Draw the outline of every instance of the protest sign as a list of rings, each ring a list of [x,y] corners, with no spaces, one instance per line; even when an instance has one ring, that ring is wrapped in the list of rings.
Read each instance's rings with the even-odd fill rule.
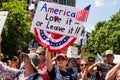
[[[0,11],[0,35],[1,35],[3,28],[3,27],[5,23],[6,17],[7,19],[8,11]]]
[[[36,12],[32,23],[31,32],[33,32],[33,29],[36,28],[44,30],[51,32],[58,33],[56,34],[61,34],[63,35],[76,37],[80,36],[82,30],[83,22],[76,19],[77,15],[78,15],[77,11],[79,10],[74,7],[67,6],[58,4],[51,3],[40,1],[36,10]]]
[[[69,46],[67,52],[67,57],[70,58],[74,57],[75,59],[78,55],[78,48],[73,46]]]
[[[87,7],[81,10],[79,10],[74,7],[67,6],[58,4],[52,3],[47,2],[39,1],[35,14],[33,19],[31,28],[31,32],[34,32],[36,36],[36,38],[39,44],[49,49],[49,51],[54,52],[60,52],[66,49],[79,37],[80,37],[83,25],[83,23],[87,21],[88,14],[90,5]]]

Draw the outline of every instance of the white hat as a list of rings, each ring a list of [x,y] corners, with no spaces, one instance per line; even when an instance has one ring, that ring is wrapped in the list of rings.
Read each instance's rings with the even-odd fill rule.
[[[106,55],[111,54],[113,55],[113,51],[111,50],[107,50],[106,53]]]

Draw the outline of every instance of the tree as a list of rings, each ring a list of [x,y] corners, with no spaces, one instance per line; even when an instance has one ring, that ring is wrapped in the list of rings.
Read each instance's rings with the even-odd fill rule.
[[[2,2],[1,5],[2,3],[2,8],[1,6],[0,11],[7,11],[9,12],[7,18],[2,34],[3,41],[2,42],[2,52],[9,55],[15,55],[16,51],[17,51],[18,45],[23,45],[25,53],[28,49],[28,43],[32,38],[33,40],[34,36],[30,31],[30,15],[26,13],[28,12],[25,10],[26,4],[25,0],[10,0],[6,2]]]
[[[91,34],[92,35],[88,38],[88,42],[86,48],[87,48],[87,52],[90,53],[96,54],[97,53],[102,53],[100,54],[104,55],[103,53],[108,49],[113,50],[114,53],[119,54],[120,54],[119,51],[120,53],[120,9],[117,13],[112,16],[110,20],[106,21],[101,21],[96,24],[95,29]]]

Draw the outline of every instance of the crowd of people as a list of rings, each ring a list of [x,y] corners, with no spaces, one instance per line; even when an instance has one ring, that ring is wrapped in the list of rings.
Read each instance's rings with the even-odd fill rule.
[[[37,48],[31,48],[28,54],[21,51],[20,52],[19,56],[13,56],[6,64],[3,60],[4,56],[3,53],[0,53],[0,80],[120,80],[120,63],[115,63],[113,62],[114,58],[113,51],[109,50],[108,49],[105,53],[104,61],[100,62],[95,62],[95,58],[90,56],[86,59],[84,58],[84,54],[85,50],[84,46],[81,47],[81,51],[80,56],[68,58],[66,54],[67,53],[61,52],[55,54],[57,55],[54,55],[55,53],[50,52],[48,49],[41,46]],[[0,37],[0,44],[2,40]]]

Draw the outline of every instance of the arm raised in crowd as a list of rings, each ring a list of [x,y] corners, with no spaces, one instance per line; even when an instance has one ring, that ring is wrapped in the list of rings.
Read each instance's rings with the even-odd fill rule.
[[[91,73],[97,72],[97,66],[100,66],[101,64],[101,62],[96,62],[96,63],[90,66],[89,65],[88,71]]]
[[[83,45],[81,48],[80,59],[80,61],[84,59],[84,53],[85,49]]]
[[[51,52],[48,51],[48,49],[46,49],[46,62],[47,68],[49,72],[53,69],[53,66],[51,58]]]
[[[120,63],[117,63],[107,74],[105,78],[105,80],[114,80],[117,74],[117,72],[120,68]]]
[[[20,72],[21,74],[20,70],[12,68],[9,67],[5,65],[0,61],[0,77],[5,78],[9,78],[7,79],[14,80],[17,76],[17,74],[18,76]]]

